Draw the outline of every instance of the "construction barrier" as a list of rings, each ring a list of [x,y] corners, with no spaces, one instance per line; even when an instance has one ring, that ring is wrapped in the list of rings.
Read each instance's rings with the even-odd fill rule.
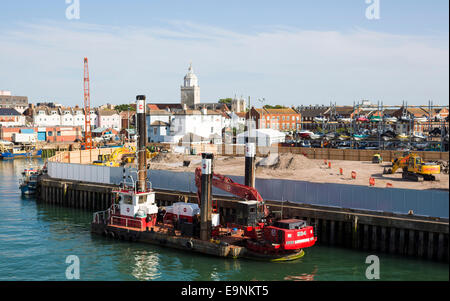
[[[354,171],[351,172],[351,177],[352,179],[356,179],[356,172]]]
[[[375,186],[375,179],[371,177],[369,179],[369,185],[371,186]]]

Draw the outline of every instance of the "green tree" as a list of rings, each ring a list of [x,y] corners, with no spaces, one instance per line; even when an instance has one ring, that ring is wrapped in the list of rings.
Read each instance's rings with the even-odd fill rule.
[[[226,104],[231,104],[232,102],[232,98],[225,98],[223,99],[219,99],[219,103]]]
[[[121,105],[117,105],[116,104],[115,109],[119,112],[131,110],[129,111],[135,111],[135,108],[129,104],[119,104]]]
[[[286,106],[278,105],[273,106],[271,105],[264,105],[264,108],[269,109],[283,109],[287,108]]]

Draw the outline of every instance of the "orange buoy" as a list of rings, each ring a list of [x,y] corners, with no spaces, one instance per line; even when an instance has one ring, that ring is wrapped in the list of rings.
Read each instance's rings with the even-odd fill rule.
[[[375,179],[371,177],[369,179],[369,185],[371,186],[375,186]]]
[[[352,179],[356,179],[356,172],[354,171],[352,171],[351,174]]]

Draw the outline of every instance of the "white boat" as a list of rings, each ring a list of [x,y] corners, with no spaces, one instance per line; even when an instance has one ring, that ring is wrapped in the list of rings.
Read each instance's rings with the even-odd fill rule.
[[[314,118],[313,120],[318,123],[323,123],[327,121],[327,118],[323,117],[314,117]]]
[[[410,138],[409,137],[409,136],[403,133],[401,135],[400,133],[397,137],[398,139],[403,140]]]
[[[312,134],[313,136],[314,134],[314,133],[310,131],[306,130],[304,131],[300,131],[299,133],[300,137],[305,138],[310,138]]]
[[[415,118],[414,121],[419,123],[423,123],[428,121],[429,120],[425,117],[417,117],[419,118]]]
[[[350,123],[352,122],[352,118],[338,118],[338,121],[344,123]]]
[[[422,140],[425,140],[426,138],[426,137],[419,133],[414,133],[413,138],[416,140],[420,140],[418,141]]]
[[[398,121],[396,117],[385,117],[384,120],[385,122],[389,122],[394,123]]]

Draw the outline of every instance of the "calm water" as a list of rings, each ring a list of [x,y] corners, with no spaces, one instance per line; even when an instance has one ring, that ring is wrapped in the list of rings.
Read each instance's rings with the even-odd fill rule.
[[[150,245],[113,241],[100,236],[91,236],[90,229],[91,213],[80,210],[63,208],[38,203],[32,198],[22,198],[18,186],[21,172],[26,165],[26,160],[0,161],[0,280],[66,280],[65,273],[67,268],[66,257],[70,255],[78,255],[80,262],[80,280],[164,280],[171,281],[202,280],[365,280],[366,258],[371,253],[328,247],[314,247],[306,250],[305,258],[294,262],[278,263],[269,263],[246,260],[234,260],[196,255]],[[449,280],[449,265],[425,261],[395,257],[382,254],[374,254],[380,257],[380,280]],[[35,160],[35,164],[42,164],[41,160]]]

